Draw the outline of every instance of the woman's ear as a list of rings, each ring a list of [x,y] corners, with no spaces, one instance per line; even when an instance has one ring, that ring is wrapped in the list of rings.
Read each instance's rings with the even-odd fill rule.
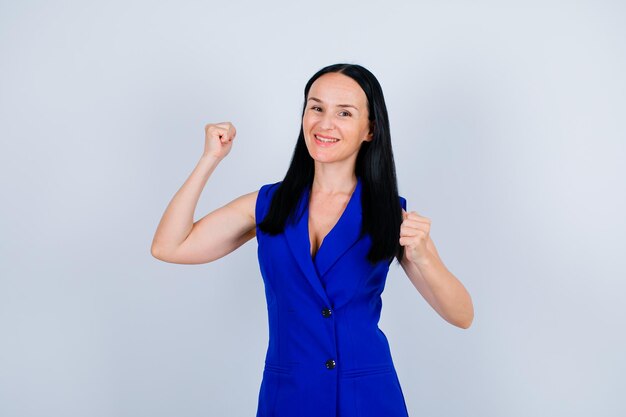
[[[369,132],[367,135],[365,140],[367,141],[371,141],[373,139],[374,129],[374,121],[370,121],[370,127]]]

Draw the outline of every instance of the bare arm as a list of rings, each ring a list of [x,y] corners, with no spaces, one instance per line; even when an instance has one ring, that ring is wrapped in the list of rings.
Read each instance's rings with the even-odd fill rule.
[[[408,213],[404,212],[405,219],[401,228],[401,235],[400,242],[405,248],[405,255],[400,263],[408,277],[415,287],[436,312],[445,320],[454,325],[465,329],[470,327],[474,316],[474,311],[471,297],[463,285],[447,268],[443,262],[429,234],[430,224],[430,219],[419,215],[415,212]]]
[[[155,258],[172,263],[195,264],[211,262],[233,251],[255,236],[256,227],[254,210],[258,191],[246,194],[215,210],[194,223],[193,218],[199,197],[208,179],[219,163],[228,153],[235,135],[235,128],[229,123],[206,125],[206,141],[205,152],[190,176],[172,199],[165,211],[158,226],[152,242],[151,253]]]

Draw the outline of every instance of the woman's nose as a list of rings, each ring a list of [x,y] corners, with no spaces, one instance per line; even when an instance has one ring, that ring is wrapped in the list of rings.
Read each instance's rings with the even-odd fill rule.
[[[324,112],[319,123],[321,128],[323,129],[330,130],[334,128],[334,115],[330,112]]]

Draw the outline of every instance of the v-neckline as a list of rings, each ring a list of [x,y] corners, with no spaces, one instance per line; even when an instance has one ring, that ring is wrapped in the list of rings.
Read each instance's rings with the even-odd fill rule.
[[[354,197],[357,195],[357,191],[361,184],[360,178],[357,175],[357,183],[344,209],[336,222],[322,239],[319,247],[314,255],[311,253],[312,249],[310,230],[309,226],[310,216],[310,201],[312,190],[312,186],[308,186],[308,193],[306,197],[305,204],[306,211],[305,215],[306,227],[306,236],[309,243],[308,254],[313,262],[315,263],[319,257],[319,254],[324,246],[324,244],[335,230],[336,230],[353,204]]]

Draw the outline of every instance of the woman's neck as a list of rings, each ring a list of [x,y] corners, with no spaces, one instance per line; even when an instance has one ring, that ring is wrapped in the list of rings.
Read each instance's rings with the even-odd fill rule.
[[[326,164],[315,162],[315,170],[312,187],[317,192],[321,192],[325,194],[350,194],[354,189],[357,182],[357,178],[355,173],[354,166],[339,166],[336,164]]]

